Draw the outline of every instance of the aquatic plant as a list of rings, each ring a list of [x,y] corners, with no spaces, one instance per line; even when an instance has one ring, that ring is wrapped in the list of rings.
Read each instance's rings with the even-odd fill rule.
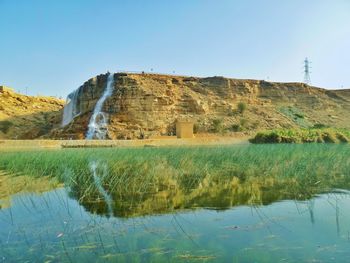
[[[350,189],[350,147],[345,144],[336,145],[324,144],[294,145],[254,145],[227,147],[152,148],[70,149],[47,151],[4,153],[0,156],[0,168],[10,173],[37,177],[50,176],[58,179],[71,189],[71,195],[91,211],[96,213],[111,214],[111,200],[113,200],[113,213],[123,216],[158,212],[193,206],[194,204],[225,208],[245,204],[267,204],[280,199],[307,199],[318,193],[340,187]],[[99,164],[92,170],[93,163]]]

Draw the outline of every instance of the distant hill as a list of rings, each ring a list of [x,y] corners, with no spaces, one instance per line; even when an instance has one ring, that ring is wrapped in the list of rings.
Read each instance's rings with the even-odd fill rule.
[[[51,97],[46,97],[40,96],[36,97],[23,95],[16,93],[11,89],[0,85],[0,139],[34,139],[49,133],[54,128],[58,127],[61,121],[62,109],[64,105],[64,101]]]
[[[253,133],[260,130],[279,128],[321,127],[326,126],[341,128],[350,128],[350,90],[328,90],[309,86],[302,83],[279,83],[256,80],[248,80],[230,79],[222,77],[212,77],[204,78],[166,75],[117,73],[114,76],[113,94],[104,102],[102,110],[107,113],[108,121],[108,139],[124,139],[143,138],[174,134],[176,119],[189,120],[195,122],[195,132],[204,134],[211,133],[231,135],[237,132]],[[64,101],[50,97],[33,97],[17,94],[9,90],[0,91],[0,138],[66,138],[81,139],[85,137],[89,120],[97,101],[101,96],[106,87],[107,75],[102,74],[87,81],[69,96],[75,104],[68,106],[74,108],[74,118],[65,126],[61,128]]]

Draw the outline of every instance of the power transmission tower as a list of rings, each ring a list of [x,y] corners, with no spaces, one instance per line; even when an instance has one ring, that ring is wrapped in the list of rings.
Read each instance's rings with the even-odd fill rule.
[[[307,59],[309,58],[305,58],[304,63],[304,83],[310,85],[311,85],[311,80],[310,76],[311,70],[310,72],[311,66],[310,67],[311,62]]]

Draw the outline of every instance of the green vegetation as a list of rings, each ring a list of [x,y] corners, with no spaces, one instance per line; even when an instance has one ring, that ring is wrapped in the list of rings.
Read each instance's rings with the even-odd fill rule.
[[[241,118],[239,124],[235,124],[231,125],[232,126],[228,129],[231,131],[236,132],[244,131],[246,129],[248,122],[248,120],[243,118]]]
[[[208,128],[206,126],[203,122],[196,122],[195,124],[194,122],[193,130],[194,134],[202,133],[204,132],[208,132]]]
[[[308,128],[312,126],[310,122],[307,119],[304,113],[299,109],[295,107],[290,106],[286,107],[286,106],[284,107],[280,107],[278,110],[289,119],[299,126],[304,128]]]
[[[243,102],[239,102],[237,106],[237,108],[238,112],[242,114],[246,111],[247,107],[247,104]]]
[[[346,143],[350,142],[350,130],[340,129],[325,128],[323,129],[290,129],[286,130],[280,129],[262,132],[257,133],[254,138],[250,139],[250,142],[255,143]]]
[[[321,123],[318,123],[314,124],[312,128],[317,129],[329,128],[330,127],[326,125]]]
[[[0,121],[0,131],[1,131],[6,134],[11,126],[13,126],[13,123],[9,121]]]
[[[219,119],[213,119],[212,122],[211,128],[211,132],[218,133],[222,132],[224,129],[223,120],[218,118]]]
[[[233,205],[270,203],[284,198],[297,199],[311,198],[313,194],[339,187],[350,187],[350,149],[349,145],[307,144],[305,145],[255,145],[228,147],[153,148],[113,149],[68,149],[56,151],[14,152],[3,153],[0,157],[0,169],[12,174],[37,177],[48,176],[55,178],[69,187],[72,196],[91,211],[101,213],[106,213],[106,206],[92,175],[91,164],[95,163],[103,187],[117,201],[115,211],[120,216],[130,216],[170,210],[183,207],[191,207],[202,203],[208,207],[208,195],[216,198],[212,201],[213,206],[229,207]]]
[[[230,128],[231,131],[236,132],[242,131],[242,127],[238,124],[232,124]]]
[[[227,115],[230,116],[235,116],[239,114],[244,114],[244,113],[247,109],[248,108],[247,104],[243,102],[239,102],[237,105],[237,108],[235,109],[231,107],[229,108],[228,113]]]

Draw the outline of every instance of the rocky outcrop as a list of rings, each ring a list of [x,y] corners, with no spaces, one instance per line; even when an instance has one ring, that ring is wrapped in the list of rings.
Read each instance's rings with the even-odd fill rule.
[[[277,83],[255,80],[242,80],[219,77],[202,78],[149,74],[136,74],[116,73],[113,94],[104,102],[103,111],[109,115],[108,138],[115,139],[140,138],[164,135],[172,135],[175,131],[175,122],[179,119],[191,120],[195,122],[196,132],[203,133],[211,132],[220,133],[227,133],[239,131],[252,131],[264,129],[279,128],[309,127],[315,124],[349,128],[350,124],[350,94],[349,90],[342,90],[332,91],[308,86],[301,83]],[[103,92],[106,84],[107,75],[100,75],[85,82],[79,89],[77,102],[80,113],[66,127],[53,129],[48,137],[57,138],[84,138],[92,112],[97,101]]]

